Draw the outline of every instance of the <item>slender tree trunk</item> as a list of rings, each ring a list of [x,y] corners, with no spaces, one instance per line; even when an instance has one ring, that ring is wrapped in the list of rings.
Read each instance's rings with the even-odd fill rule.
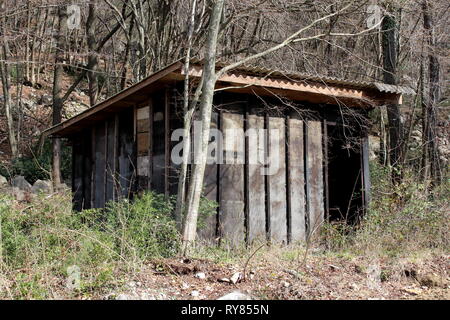
[[[195,108],[195,104],[189,109],[189,91],[190,87],[189,76],[189,68],[191,56],[191,51],[193,34],[195,21],[196,3],[197,0],[193,0],[192,3],[191,14],[188,27],[188,35],[184,68],[185,72],[184,89],[184,95],[183,112],[184,116],[183,131],[183,157],[179,177],[177,195],[177,200],[175,212],[175,217],[179,230],[181,230],[182,224],[183,209],[185,204],[186,182],[187,173],[191,144],[191,134],[190,134],[193,112]]]
[[[439,85],[440,77],[440,64],[437,56],[435,53],[436,42],[434,34],[434,26],[433,17],[430,6],[429,1],[425,0],[422,3],[424,26],[426,33],[428,48],[428,73],[429,88],[428,97],[423,99],[424,112],[423,131],[424,153],[424,166],[426,174],[425,176],[426,180],[430,176],[432,180],[435,184],[440,184],[442,176],[437,141],[437,108],[440,98],[440,89]]]
[[[95,5],[92,1],[89,5],[89,12],[88,17],[86,23],[87,39],[87,43],[89,52],[88,57],[88,65],[93,66],[88,72],[89,89],[90,107],[94,106],[97,102],[98,90],[98,80],[96,72],[97,67],[98,63],[97,52],[95,51],[96,41],[95,27],[96,11]]]
[[[56,39],[55,65],[54,68],[53,95],[53,107],[52,120],[54,126],[58,124],[62,121],[63,93],[62,83],[64,56],[64,28],[66,27],[67,19],[67,15],[65,6],[60,6],[58,9],[58,25]],[[59,187],[62,181],[61,174],[61,140],[58,138],[53,138],[53,150],[52,161],[53,159],[52,173],[53,183],[55,187]]]
[[[397,69],[397,50],[398,44],[397,27],[396,18],[392,15],[389,14],[384,17],[382,24],[382,30],[383,34],[382,39],[383,61],[383,76],[384,80],[387,84],[396,85],[397,83],[396,75]],[[401,179],[401,170],[400,166],[402,162],[402,145],[403,141],[402,130],[402,125],[400,117],[400,109],[398,104],[389,104],[387,107],[389,134],[389,146],[390,162],[393,169],[393,177],[394,181],[399,182]]]
[[[215,68],[216,64],[217,41],[224,2],[224,0],[216,0],[213,5],[206,46],[206,56],[204,61],[203,74],[203,85],[200,103],[201,123],[202,124],[200,145],[195,152],[193,169],[190,181],[188,194],[186,204],[186,216],[183,231],[183,253],[187,254],[196,237],[198,211],[203,184],[203,180],[206,164],[206,159],[209,141],[212,107],[215,85],[217,80]]]
[[[8,63],[9,51],[9,47],[8,40],[6,34],[6,17],[2,22],[2,52],[1,56],[0,69],[2,85],[4,100],[4,105],[7,122],[8,135],[10,147],[13,159],[18,157],[19,155],[18,145],[15,133],[14,126],[14,122],[12,112],[11,98],[10,91],[10,71]]]

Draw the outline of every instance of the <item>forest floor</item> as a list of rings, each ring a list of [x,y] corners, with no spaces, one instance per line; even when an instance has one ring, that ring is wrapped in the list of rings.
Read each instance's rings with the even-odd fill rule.
[[[238,291],[255,299],[307,300],[316,299],[348,300],[361,299],[368,300],[401,299],[450,300],[449,256],[442,253],[422,252],[410,257],[400,258],[377,258],[365,256],[356,256],[346,253],[332,253],[317,249],[311,251],[304,262],[304,251],[294,247],[285,248],[265,248],[249,260],[245,257],[237,259],[233,258],[234,262],[216,262],[212,260],[196,259],[187,260],[177,259],[160,260],[150,263],[140,271],[121,279],[123,284],[110,291],[86,296],[78,296],[73,298],[90,299],[183,299],[195,300],[217,299],[231,292]],[[227,281],[235,274],[240,272],[241,278],[245,268],[246,278],[234,283]]]

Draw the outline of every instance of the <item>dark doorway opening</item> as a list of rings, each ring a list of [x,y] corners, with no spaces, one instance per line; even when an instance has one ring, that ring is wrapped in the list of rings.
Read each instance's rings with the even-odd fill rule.
[[[329,221],[334,222],[345,222],[352,225],[356,223],[362,212],[363,206],[362,181],[362,173],[363,175],[361,156],[361,141],[360,137],[353,134],[342,125],[334,123],[327,123],[327,167],[328,174],[327,178],[328,188],[328,213]]]

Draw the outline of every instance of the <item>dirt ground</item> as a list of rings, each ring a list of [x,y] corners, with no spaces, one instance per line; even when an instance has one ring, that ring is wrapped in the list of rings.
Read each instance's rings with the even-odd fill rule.
[[[189,299],[195,300],[216,299],[234,291],[239,291],[255,299],[309,300],[314,299],[350,300],[409,299],[450,300],[449,255],[433,254],[426,257],[403,259],[369,259],[365,257],[355,257],[314,253],[307,257],[306,262],[293,250],[278,250],[263,253],[250,259],[246,265],[248,259],[244,259],[239,263],[215,263],[211,261],[194,259],[190,260],[174,259],[162,260],[148,264],[147,268],[126,281],[125,285],[103,296],[90,297],[96,299]],[[238,281],[233,283],[233,274]]]

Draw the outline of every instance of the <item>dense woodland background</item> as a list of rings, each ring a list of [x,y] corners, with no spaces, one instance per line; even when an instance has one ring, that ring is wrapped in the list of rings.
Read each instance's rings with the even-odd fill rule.
[[[0,299],[92,298],[107,299],[178,299],[214,299],[237,287],[258,298],[285,299],[398,299],[449,299],[448,253],[449,241],[448,162],[450,158],[449,39],[450,2],[442,0],[325,1],[321,0],[77,0],[72,1],[42,0],[0,0]],[[272,48],[278,49],[251,60],[249,64],[290,72],[371,82],[377,81],[412,88],[417,94],[404,96],[402,105],[387,105],[372,111],[370,120],[372,199],[370,208],[357,226],[325,222],[316,240],[284,247],[262,246],[229,249],[225,246],[197,246],[188,254],[193,258],[180,261],[181,235],[177,212],[183,208],[184,195],[168,199],[150,192],[132,202],[124,201],[109,204],[105,210],[88,210],[73,214],[70,192],[59,192],[42,181],[39,185],[49,191],[17,195],[13,177],[23,176],[31,183],[51,179],[56,188],[63,182],[70,186],[70,147],[62,140],[45,138],[44,130],[93,106],[172,62],[189,57],[211,61],[233,64]],[[190,239],[194,239],[208,210],[215,212],[215,203],[201,203],[188,212],[197,212],[191,222]],[[186,89],[184,111],[208,112],[211,107]],[[30,191],[31,185],[19,179],[20,184]],[[342,106],[341,111],[351,117],[351,110]],[[376,19],[375,3],[380,10],[380,20]],[[196,175],[191,174],[190,189]]]
[[[11,160],[39,156],[44,142],[39,136],[44,129],[83,110],[139,81],[153,72],[186,55],[187,47],[192,47],[192,57],[203,58],[212,2],[200,0],[196,2],[192,40],[188,36],[193,1],[137,0],[72,1],[69,5],[78,5],[80,9],[80,21],[76,20],[76,12],[67,10],[68,3],[61,1],[18,0],[2,2],[1,18],[1,77],[2,89],[0,147],[2,166],[12,170]],[[374,18],[368,7],[374,1],[352,1],[348,9],[307,29],[301,37],[325,36],[311,40],[296,42],[250,63],[275,69],[362,81],[379,81],[411,87],[417,92],[416,96],[406,96],[402,106],[388,106],[374,112],[372,134],[379,138],[381,162],[399,167],[405,165],[412,166],[426,178],[432,176],[439,181],[448,164],[449,152],[448,140],[449,4],[445,1],[378,1],[384,21],[379,28],[354,36],[344,35],[358,33],[367,28],[367,21]],[[315,20],[341,9],[346,3],[329,1],[228,0],[225,4],[220,29],[217,60],[223,62],[235,62],[280,43],[294,32]],[[339,36],[328,35],[334,33],[344,34]]]

